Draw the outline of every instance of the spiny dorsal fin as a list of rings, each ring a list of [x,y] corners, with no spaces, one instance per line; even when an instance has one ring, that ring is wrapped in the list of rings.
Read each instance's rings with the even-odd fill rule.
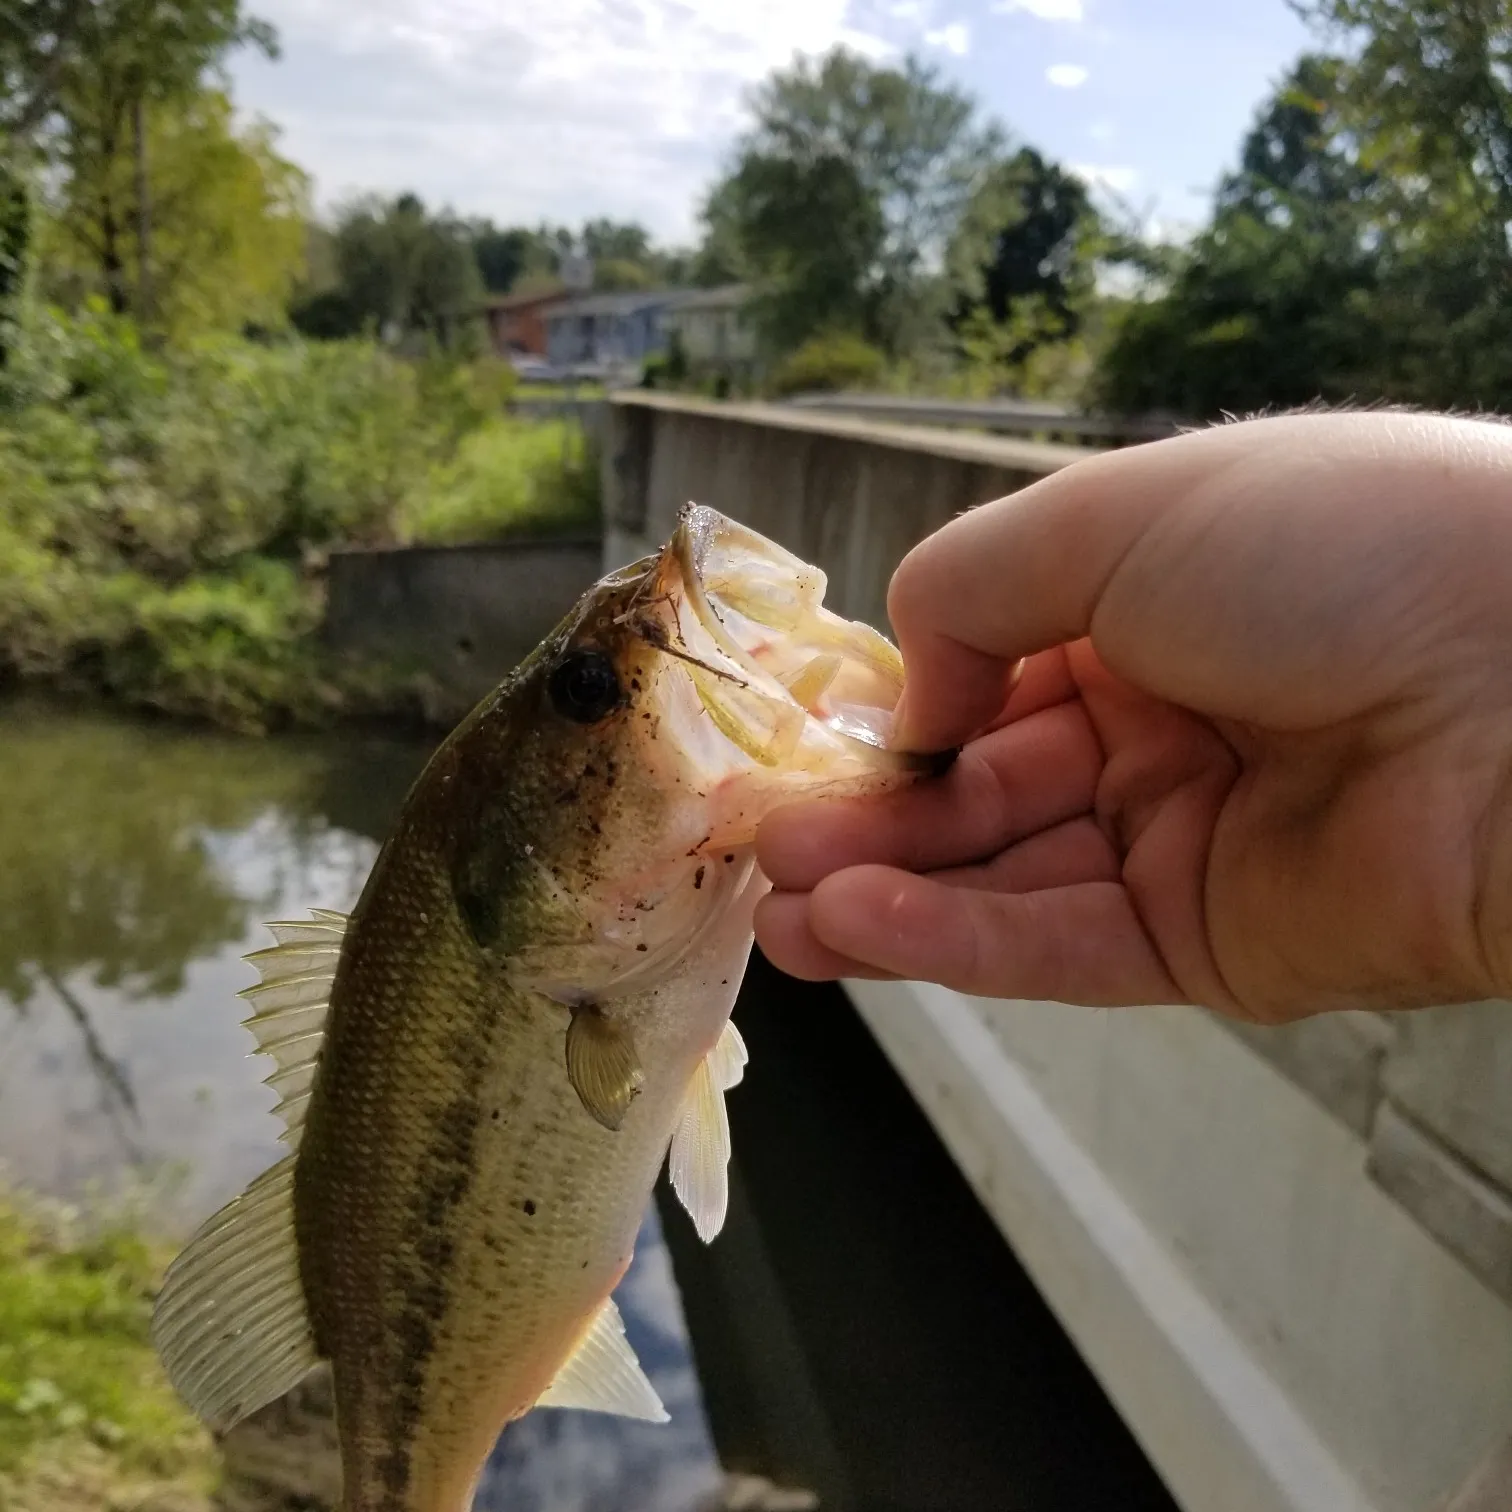
[[[625,1335],[624,1325],[613,1299],[609,1297],[595,1316],[580,1344],[535,1405],[539,1407],[570,1408],[607,1413],[664,1424],[671,1418],[645,1375]]]
[[[282,1098],[275,1111],[286,1125],[282,1139],[292,1150],[298,1147],[348,917],[330,910],[311,909],[311,922],[281,921],[267,925],[278,944],[245,957],[259,969],[261,982],[239,994],[256,1005],[254,1014],[244,1022],[258,1040],[258,1051],[273,1058],[277,1069],[265,1080]]]
[[[742,1038],[732,1022],[727,1022],[718,1042],[700,1064],[685,1095],[669,1151],[669,1175],[675,1191],[692,1218],[700,1238],[707,1243],[717,1236],[725,1220],[728,1204],[728,1164],[732,1150],[724,1093],[740,1082],[749,1056]]]
[[[293,1155],[273,1166],[206,1223],[169,1269],[154,1308],[151,1337],[169,1378],[183,1399],[214,1431],[222,1432],[294,1387],[319,1361],[308,1321],[299,1270],[293,1219]]]

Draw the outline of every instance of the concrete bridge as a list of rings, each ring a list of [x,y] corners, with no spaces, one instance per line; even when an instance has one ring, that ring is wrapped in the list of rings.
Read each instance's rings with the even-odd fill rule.
[[[1198,1512],[1424,1512],[1464,1482],[1512,1424],[1512,1005],[1444,1008],[1410,1018],[1347,1014],[1280,1030],[1238,1029],[1196,1009],[1102,1012],[1042,1003],[978,1001],[926,985],[847,983],[852,1000],[1178,1501]],[[884,627],[886,581],[904,551],[962,509],[1013,491],[1078,458],[1077,450],[782,409],[634,395],[609,404],[604,458],[606,567],[633,559],[667,537],[682,501],[701,500],[773,537],[829,573],[831,606]]]
[[[1495,1456],[1512,1422],[1512,1006],[1493,1002],[1400,1017],[1343,1014],[1285,1029],[1242,1029],[1188,1007],[1106,1013],[1037,1002],[988,1002],[917,984],[850,983],[846,988],[861,1017],[1179,1504],[1193,1512],[1425,1512],[1450,1506],[1508,1512],[1512,1488]],[[827,571],[833,608],[884,627],[886,581],[904,551],[962,509],[1016,490],[1083,455],[1075,449],[779,407],[726,405],[638,393],[613,396],[602,413],[606,570],[664,541],[683,501],[696,498],[754,526]],[[457,600],[440,559],[402,569],[370,554],[337,565],[333,615],[387,583],[385,624],[445,622]],[[532,645],[562,605],[532,601],[531,623],[470,623],[463,648],[446,647],[455,699],[484,689],[508,651]],[[581,545],[550,567],[510,559],[499,581],[557,582],[563,598],[586,567]],[[469,605],[500,605],[499,594],[471,594]]]

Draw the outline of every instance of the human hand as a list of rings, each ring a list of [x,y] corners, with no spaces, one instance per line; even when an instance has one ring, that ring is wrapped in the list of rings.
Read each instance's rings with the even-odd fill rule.
[[[1250,1021],[1279,1022],[1335,1008],[1393,1008],[1512,994],[1512,426],[1435,417],[1366,412],[1255,420],[1091,459],[957,519],[916,548],[895,573],[888,604],[908,672],[897,744],[909,749],[965,748],[945,777],[878,801],[811,802],[777,811],[762,825],[757,853],[776,890],[759,907],[756,936],[773,963],[801,978],[902,976],[972,993],[1108,1005],[1191,1001]]]

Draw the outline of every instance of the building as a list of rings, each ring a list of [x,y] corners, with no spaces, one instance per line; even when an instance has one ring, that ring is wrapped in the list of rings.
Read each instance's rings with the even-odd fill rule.
[[[621,370],[638,368],[650,357],[664,352],[668,341],[667,313],[690,297],[690,291],[660,290],[591,294],[554,304],[545,313],[547,359],[559,369],[587,368]]]
[[[507,295],[489,300],[484,310],[494,351],[502,358],[525,355],[546,357],[548,337],[546,319],[548,312],[571,297],[571,291],[565,284],[555,284],[535,290]]]
[[[690,293],[667,310],[664,319],[670,340],[675,334],[690,370],[727,372],[749,367],[755,362],[757,351],[756,334],[744,315],[750,294],[746,285],[734,284]]]

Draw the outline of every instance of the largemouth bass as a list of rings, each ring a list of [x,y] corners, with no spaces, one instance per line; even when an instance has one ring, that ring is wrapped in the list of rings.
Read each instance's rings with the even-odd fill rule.
[[[222,1431],[287,1391],[323,1359],[332,1367],[347,1512],[464,1512],[500,1429],[534,1407],[579,1408],[665,1422],[666,1413],[629,1347],[611,1294],[625,1271],[662,1162],[705,1242],[725,1220],[730,1139],[724,1096],[741,1078],[747,1055],[730,1016],[753,942],[752,911],[768,885],[753,862],[754,827],[776,804],[802,794],[878,792],[912,780],[930,764],[885,749],[903,667],[884,636],[823,609],[824,576],[776,545],[706,509],[689,506],[667,548],[605,578],[438,750],[412,789],[350,917],[327,911],[270,927],[277,944],[250,958],[261,970],[248,1023],[273,1070],[289,1153],[207,1223],[170,1269],[155,1308],[153,1337],[172,1382],[208,1425]]]

